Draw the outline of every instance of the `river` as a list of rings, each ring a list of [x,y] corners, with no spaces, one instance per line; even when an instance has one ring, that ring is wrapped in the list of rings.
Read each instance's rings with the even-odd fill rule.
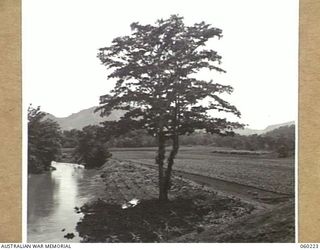
[[[82,216],[82,213],[77,213],[75,207],[80,207],[87,202],[95,199],[99,194],[103,194],[104,185],[97,170],[89,170],[83,169],[81,165],[66,163],[59,163],[53,162],[52,166],[57,170],[40,174],[32,174],[28,176],[28,185],[27,242],[80,242],[81,240],[75,228]],[[71,240],[63,237],[70,232],[75,235]]]

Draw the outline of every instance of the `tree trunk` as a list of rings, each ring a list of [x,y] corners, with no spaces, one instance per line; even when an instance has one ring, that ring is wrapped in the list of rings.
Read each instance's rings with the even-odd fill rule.
[[[165,179],[163,165],[164,167],[165,151],[165,137],[163,133],[164,132],[160,132],[158,136],[158,152],[157,159],[159,174],[159,200],[165,202],[168,200],[167,189],[166,191],[165,184]]]
[[[172,167],[174,163],[174,160],[178,152],[179,148],[179,138],[178,134],[175,134],[173,137],[173,141],[172,150],[168,158],[168,163],[167,168],[165,174],[165,184],[164,184],[167,195],[170,188],[170,184],[172,171]]]
[[[180,115],[179,110],[179,96],[176,96],[174,114],[174,130],[172,138],[172,142],[173,142],[171,151],[167,161],[168,161],[167,166],[164,177],[163,189],[164,195],[166,198],[167,201],[168,199],[168,192],[171,186],[171,179],[172,169],[174,162],[174,160],[178,152],[179,148],[179,131],[178,133],[179,127],[179,119]]]

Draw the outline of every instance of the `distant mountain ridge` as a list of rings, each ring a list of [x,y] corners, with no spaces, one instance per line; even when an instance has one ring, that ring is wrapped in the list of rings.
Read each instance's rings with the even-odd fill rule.
[[[62,130],[66,130],[77,129],[81,130],[84,127],[90,125],[99,125],[101,122],[106,121],[115,121],[120,119],[120,118],[124,113],[124,112],[120,110],[116,110],[111,113],[108,117],[102,117],[100,116],[100,112],[96,112],[95,114],[94,110],[98,107],[92,107],[72,114],[66,117],[55,117],[54,115],[47,113],[46,119],[47,118],[57,122],[60,126]]]
[[[289,121],[291,122],[288,122],[277,124],[267,126],[265,129],[257,130],[248,128],[240,129],[235,130],[235,132],[241,135],[250,135],[255,134],[259,135],[264,134],[280,127],[286,126],[290,126],[295,124],[295,122],[293,121]]]
[[[104,121],[115,121],[120,119],[123,115],[125,111],[119,110],[115,110],[107,117],[101,117],[100,112],[94,113],[94,110],[98,107],[92,107],[72,114],[66,117],[56,117],[48,112],[46,117],[51,119],[59,124],[62,130],[66,130],[77,129],[81,130],[84,127],[90,125],[98,125]],[[248,128],[235,130],[235,132],[241,135],[245,135],[258,134],[258,135],[266,133],[282,126],[289,126],[294,124],[294,121],[284,123],[267,126],[265,129],[260,130],[256,130]]]

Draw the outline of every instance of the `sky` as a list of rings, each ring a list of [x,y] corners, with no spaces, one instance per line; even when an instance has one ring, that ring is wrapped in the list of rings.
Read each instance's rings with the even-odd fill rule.
[[[32,104],[58,117],[64,117],[99,104],[99,96],[108,93],[112,88],[114,83],[107,79],[108,72],[97,57],[97,49],[110,45],[112,40],[116,37],[130,34],[130,24],[137,21],[143,24],[152,24],[159,18],[168,18],[172,13],[185,17],[185,23],[189,25],[203,21],[223,30],[223,38],[211,42],[207,45],[222,56],[221,67],[226,70],[226,74],[212,72],[201,77],[234,87],[234,92],[226,98],[242,112],[240,121],[255,129],[262,129],[269,125],[295,120],[297,116],[298,96],[298,0],[182,0],[118,0],[114,1],[102,0],[22,0],[22,56],[23,100],[24,106]]]

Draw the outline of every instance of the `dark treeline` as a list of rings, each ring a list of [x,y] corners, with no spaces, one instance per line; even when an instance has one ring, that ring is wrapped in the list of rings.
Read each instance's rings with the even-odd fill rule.
[[[62,134],[59,125],[55,122],[49,119],[45,119],[46,114],[44,112],[40,111],[40,107],[35,108],[29,105],[28,112],[28,173],[40,173],[51,168],[51,162],[60,158],[61,152]]]
[[[83,164],[88,168],[100,167],[111,155],[107,149],[111,147],[153,147],[157,146],[156,138],[149,135],[146,131],[141,129],[130,131],[120,136],[114,137],[110,131],[106,131],[103,127],[95,125],[86,126],[81,130],[74,129],[66,131],[61,131],[58,124],[49,119],[44,119],[45,113],[41,112],[39,108],[34,108],[30,107],[28,119],[28,165],[29,173],[39,173],[50,169],[51,161],[66,161],[65,155],[61,153],[61,148],[71,148],[68,152],[68,161]],[[187,146],[197,145],[221,147],[239,150],[248,150],[252,151],[259,150],[276,152],[278,157],[286,157],[294,155],[295,143],[295,125],[281,127],[261,135],[256,134],[247,136],[237,134],[233,136],[222,136],[200,132],[189,135],[180,136],[180,145]]]
[[[181,136],[180,143],[182,145],[188,146],[197,145],[223,147],[241,150],[248,150],[252,151],[257,150],[261,150],[277,152],[279,157],[286,157],[294,154],[295,144],[295,125],[284,126],[261,135],[256,134],[247,136],[237,134],[233,136],[223,136],[199,132],[194,134]],[[95,141],[108,147],[153,147],[157,146],[156,139],[148,134],[145,130],[136,130],[128,132],[123,135],[116,137],[105,131],[102,127],[96,126],[88,126],[83,129],[86,130],[96,131],[97,136],[93,137]],[[72,130],[63,132],[63,141],[62,146],[66,148],[76,148],[83,132],[79,130],[74,129]]]
[[[95,168],[99,167],[103,165],[107,159],[111,157],[111,153],[108,151],[107,138],[102,127],[95,125],[89,125],[80,130],[75,129],[63,131],[62,138],[62,148],[69,148],[72,150],[63,150],[62,161],[73,162],[77,163],[82,164],[87,168]]]
[[[77,146],[83,130],[95,130],[98,135],[96,139],[110,147],[144,147],[155,146],[156,142],[155,138],[147,134],[146,130],[137,130],[131,131],[125,134],[118,137],[114,137],[109,133],[105,131],[102,127],[94,125],[85,126],[82,131],[75,129],[63,131],[63,148],[73,148]]]
[[[258,150],[274,151],[278,152],[280,157],[285,157],[290,155],[294,153],[295,145],[295,125],[289,126],[284,126],[263,134],[259,135],[255,134],[247,136],[237,134],[233,136],[224,136],[212,135],[200,133],[188,136],[181,137],[181,145],[208,145],[220,147],[226,147],[234,149],[243,150],[251,150],[249,151]],[[279,153],[285,151],[285,153]]]
[[[28,172],[31,173],[43,173],[42,172],[54,169],[51,165],[51,161],[64,161],[64,155],[61,148],[66,147],[73,147],[68,157],[70,161],[85,165],[86,168],[94,168],[102,166],[111,155],[108,151],[103,135],[101,134],[102,130],[97,126],[87,126],[81,130],[61,131],[59,124],[46,117],[46,113],[41,111],[39,107],[35,108],[29,105],[28,114]]]

